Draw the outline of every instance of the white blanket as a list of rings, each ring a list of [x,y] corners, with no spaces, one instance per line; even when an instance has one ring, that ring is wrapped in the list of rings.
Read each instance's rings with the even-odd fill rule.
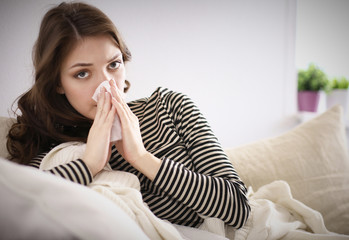
[[[126,172],[111,170],[108,164],[100,173],[95,176],[93,181],[89,187],[107,197],[124,210],[142,229],[150,239],[206,239],[219,240],[227,238],[233,240],[253,240],[300,239],[304,240],[323,239],[335,240],[345,239],[349,240],[349,236],[341,235],[329,232],[326,228],[321,214],[298,201],[293,198],[288,184],[283,181],[276,181],[262,187],[254,193],[250,187],[248,195],[252,209],[251,214],[245,226],[239,230],[235,230],[231,227],[226,226],[220,219],[207,218],[199,229],[173,225],[156,217],[149,209],[142,199],[138,178],[132,174]],[[56,147],[49,152],[42,161],[40,169],[46,170],[82,157],[85,150],[85,144],[74,142],[70,143],[64,143]]]
[[[167,239],[172,240],[182,239],[181,235],[171,223],[157,218],[143,201],[140,191],[140,186],[138,178],[133,174],[125,172],[112,170],[108,164],[102,171],[95,176],[92,183],[88,187],[102,194],[110,199],[127,213],[142,229],[147,236],[151,239]],[[59,165],[63,164],[82,157],[85,150],[85,144],[74,142],[64,143],[57,146],[48,153],[41,162],[40,169],[47,170]]]
[[[252,210],[251,215],[246,224],[243,228],[236,231],[227,230],[230,239],[239,240],[245,240],[266,239],[270,240],[275,239],[281,239],[286,240],[291,239],[314,240],[324,239],[328,240],[335,239],[349,239],[349,236],[341,235],[329,232],[325,227],[322,215],[318,212],[308,207],[299,201],[293,198],[291,192],[289,185],[284,181],[276,181],[261,187],[257,192],[253,193],[251,189],[249,191],[250,195],[249,197]]]

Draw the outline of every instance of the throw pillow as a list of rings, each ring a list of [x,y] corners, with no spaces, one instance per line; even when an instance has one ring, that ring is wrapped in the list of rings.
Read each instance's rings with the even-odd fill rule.
[[[226,149],[226,153],[239,174],[247,186],[251,186],[255,191],[260,187],[275,180],[283,180],[289,183],[293,195],[295,199],[299,200],[308,206],[318,211],[323,215],[326,226],[330,231],[349,235],[349,161],[345,128],[343,123],[342,110],[341,106],[335,106],[317,117],[302,124],[286,133],[276,137],[263,140],[235,148]]]

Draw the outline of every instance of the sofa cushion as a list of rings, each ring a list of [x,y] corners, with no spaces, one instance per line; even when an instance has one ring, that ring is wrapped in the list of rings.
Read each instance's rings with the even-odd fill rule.
[[[227,154],[240,176],[247,186],[251,186],[255,190],[264,185],[276,180],[284,180],[288,182],[291,188],[292,193],[295,199],[299,200],[308,206],[322,213],[326,225],[329,230],[335,232],[349,234],[349,162],[345,128],[343,123],[342,110],[341,106],[335,106],[317,117],[277,137],[262,140],[235,148],[225,149]]]

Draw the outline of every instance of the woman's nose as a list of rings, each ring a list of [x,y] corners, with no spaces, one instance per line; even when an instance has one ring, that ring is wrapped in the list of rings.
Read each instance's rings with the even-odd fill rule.
[[[95,76],[95,78],[96,78],[94,82],[95,88],[96,88],[103,82],[107,80],[108,82],[111,78],[112,80],[112,76],[107,72],[102,71],[98,72]]]
[[[111,80],[112,79],[112,75],[106,71],[101,71],[100,75],[99,79],[100,77],[101,82],[107,80]]]

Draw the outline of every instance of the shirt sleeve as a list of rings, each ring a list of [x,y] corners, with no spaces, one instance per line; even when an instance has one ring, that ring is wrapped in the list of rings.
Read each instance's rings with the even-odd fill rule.
[[[172,198],[191,208],[202,216],[219,218],[229,225],[238,228],[242,227],[246,222],[250,212],[250,208],[246,194],[246,187],[239,177],[208,124],[206,120],[192,101],[184,95],[179,94],[170,98],[174,101],[167,102],[166,104],[177,131],[185,143],[188,152],[193,162],[195,171],[188,170],[183,164],[165,157],[154,181],[155,185],[165,192]]]
[[[83,160],[79,159],[77,159],[68,163],[60,165],[48,170],[43,170],[44,172],[48,172],[57,176],[59,176],[71,181],[77,183],[84,185],[89,185],[92,181],[92,174]],[[46,151],[46,153],[42,153],[32,159],[29,165],[39,169],[40,167],[40,163],[47,153]]]

